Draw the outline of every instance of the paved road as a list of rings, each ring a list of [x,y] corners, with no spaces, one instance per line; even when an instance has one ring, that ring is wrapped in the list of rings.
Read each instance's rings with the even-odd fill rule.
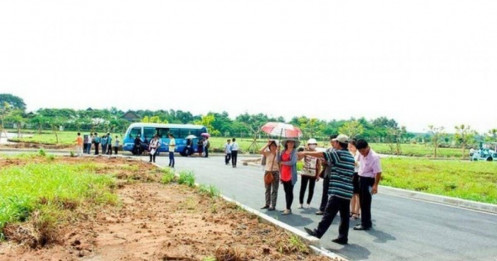
[[[337,228],[338,216],[321,241],[322,246],[331,251],[353,260],[490,260],[497,261],[497,216],[463,209],[386,195],[382,195],[380,189],[379,194],[374,196],[372,210],[374,229],[366,232],[349,230],[349,245],[343,246],[332,243],[331,240],[337,236]],[[216,186],[225,195],[255,209],[260,208],[264,203],[264,190],[261,167],[240,166],[235,169],[229,166],[225,166],[222,157],[200,158],[190,158],[176,157],[176,169],[181,170],[194,170],[198,183]],[[318,182],[316,186],[316,192],[310,209],[297,209],[300,182],[295,185],[294,193],[296,200],[293,205],[293,215],[285,216],[280,215],[279,211],[265,213],[281,221],[303,230],[304,226],[314,228],[320,220],[320,216],[314,215],[321,195],[322,183]],[[277,209],[282,209],[284,205],[284,192],[280,186]],[[160,157],[157,162],[162,165],[167,165],[168,159]],[[358,221],[351,221],[351,226],[355,225]]]

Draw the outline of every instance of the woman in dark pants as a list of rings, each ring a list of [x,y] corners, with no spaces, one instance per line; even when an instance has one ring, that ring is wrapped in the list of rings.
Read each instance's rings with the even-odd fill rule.
[[[296,149],[295,149],[298,145],[298,140],[284,140],[283,143],[285,150],[281,153],[280,158],[280,179],[283,185],[285,193],[286,204],[286,208],[283,212],[283,215],[291,214],[291,207],[293,200],[293,188],[297,180],[297,170],[296,163],[298,158]]]
[[[304,199],[305,193],[307,189],[307,185],[309,184],[309,190],[308,197],[306,203],[306,208],[310,208],[310,204],[312,200],[314,192],[315,184],[319,179],[319,176],[321,164],[319,159],[315,157],[309,156],[304,156],[303,158],[299,157],[299,160],[304,159],[304,164],[303,168],[301,172],[301,185],[299,199],[300,204],[299,208],[304,208]],[[317,143],[316,139],[308,139],[306,151],[316,151]]]

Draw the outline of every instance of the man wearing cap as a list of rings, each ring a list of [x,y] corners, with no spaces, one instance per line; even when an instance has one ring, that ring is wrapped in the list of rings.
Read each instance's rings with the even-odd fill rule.
[[[359,176],[359,193],[361,212],[361,224],[354,227],[354,230],[368,230],[372,227],[371,214],[371,209],[372,195],[376,194],[378,190],[378,186],[381,176],[382,171],[380,161],[380,157],[372,150],[364,139],[359,139],[356,144],[356,147],[360,154],[359,161],[361,162],[358,174]]]
[[[348,243],[349,218],[350,208],[350,200],[353,194],[353,186],[352,182],[354,171],[354,158],[348,150],[348,137],[342,134],[337,136],[337,138],[332,140],[338,142],[339,148],[324,152],[299,152],[299,156],[303,156],[307,155],[317,157],[324,157],[327,163],[331,167],[330,184],[328,192],[329,198],[324,215],[317,228],[313,230],[305,227],[306,232],[310,235],[321,238],[330,226],[337,213],[340,212],[339,236],[332,241],[336,243],[344,245]]]
[[[323,179],[323,188],[321,202],[319,209],[315,214],[318,215],[323,215],[328,201],[328,196],[329,184],[331,172],[331,166],[330,166],[325,162],[327,161],[322,161],[324,169],[321,175]],[[331,147],[326,150],[327,152],[331,152],[331,150],[335,149],[339,149],[339,145],[336,141],[337,136],[339,136],[335,134],[330,136],[330,139]]]

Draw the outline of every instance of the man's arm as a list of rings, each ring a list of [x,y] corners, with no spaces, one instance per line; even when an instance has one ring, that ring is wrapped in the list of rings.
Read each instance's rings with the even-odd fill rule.
[[[298,152],[298,156],[301,157],[302,155],[302,157],[307,155],[308,156],[312,156],[318,158],[323,158],[325,157],[323,152],[304,151],[302,152]]]
[[[374,186],[373,184],[372,190],[372,194],[376,194],[378,191],[378,186],[381,179],[381,175],[382,173],[380,172],[376,174],[375,179]]]

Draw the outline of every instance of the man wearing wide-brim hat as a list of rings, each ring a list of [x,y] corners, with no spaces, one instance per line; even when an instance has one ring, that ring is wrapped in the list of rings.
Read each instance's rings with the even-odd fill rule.
[[[338,142],[340,148],[324,152],[311,152],[307,151],[298,153],[299,157],[307,155],[317,157],[323,157],[332,168],[330,179],[330,186],[328,191],[329,199],[324,212],[324,215],[317,228],[313,230],[305,228],[306,232],[310,235],[321,238],[328,229],[337,213],[340,212],[339,236],[332,241],[339,244],[348,244],[348,239],[350,204],[353,193],[353,186],[352,181],[354,172],[355,162],[354,158],[348,150],[348,146],[349,138],[345,135],[341,134],[332,140]]]

